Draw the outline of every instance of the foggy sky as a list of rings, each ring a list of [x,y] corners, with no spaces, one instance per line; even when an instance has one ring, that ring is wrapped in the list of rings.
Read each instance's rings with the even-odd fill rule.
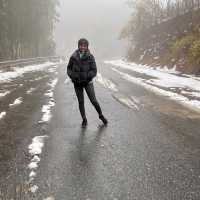
[[[97,57],[106,59],[107,58],[118,58],[124,55],[125,46],[126,46],[124,41],[119,41],[118,38],[122,27],[126,24],[129,19],[131,11],[126,4],[125,5],[126,0],[60,0],[60,6],[59,10],[60,16],[60,21],[57,25],[55,33],[55,37],[57,45],[57,52],[67,56],[73,52],[77,47],[77,42],[79,38],[84,37],[88,39],[90,43],[90,49],[93,54]]]

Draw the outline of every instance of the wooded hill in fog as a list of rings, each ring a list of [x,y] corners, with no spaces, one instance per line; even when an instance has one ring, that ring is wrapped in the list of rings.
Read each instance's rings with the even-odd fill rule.
[[[164,1],[154,0],[132,0],[128,4],[133,8],[133,13],[130,20],[121,33],[121,38],[128,38],[129,42],[129,48],[127,54],[127,56],[130,60],[146,64],[161,65],[167,65],[173,68],[175,64],[178,70],[188,73],[200,73],[200,4],[200,0],[178,0],[174,1],[168,0]]]
[[[58,1],[56,0],[0,0],[0,28],[1,26],[0,35],[0,60],[12,59],[33,57],[42,56],[53,55],[55,50],[55,44],[53,38],[53,32],[55,23],[58,19],[58,15],[56,9],[58,5]]]

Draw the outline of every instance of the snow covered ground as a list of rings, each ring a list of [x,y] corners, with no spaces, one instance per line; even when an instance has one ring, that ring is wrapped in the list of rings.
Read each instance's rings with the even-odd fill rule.
[[[183,105],[200,113],[200,77],[193,75],[182,74],[174,69],[168,69],[167,67],[163,68],[154,68],[149,66],[126,62],[122,60],[114,60],[112,61],[104,61],[112,67],[112,70],[119,74],[122,78],[130,82],[140,85],[146,89],[159,95],[164,96],[172,100],[174,100]],[[133,73],[127,73],[127,70],[131,72]],[[137,74],[137,77],[133,74]]]
[[[0,71],[0,83],[8,82],[15,78],[19,76],[22,76],[24,73],[31,72],[44,70],[46,68],[56,65],[57,63],[50,62],[46,62],[46,63],[34,65],[31,65],[23,67],[14,67],[13,66],[12,71],[3,72],[5,71]]]

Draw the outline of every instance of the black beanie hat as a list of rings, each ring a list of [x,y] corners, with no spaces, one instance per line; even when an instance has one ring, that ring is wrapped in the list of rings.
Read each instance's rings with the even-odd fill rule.
[[[86,44],[88,48],[89,44],[89,43],[87,39],[83,38],[82,38],[80,39],[79,39],[78,43],[78,47],[83,44]]]

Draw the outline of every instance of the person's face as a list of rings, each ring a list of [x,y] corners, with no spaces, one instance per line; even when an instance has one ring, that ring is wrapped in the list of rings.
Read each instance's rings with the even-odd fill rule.
[[[88,50],[88,46],[87,45],[83,43],[84,44],[82,44],[79,46],[79,50],[82,52],[86,52]]]

